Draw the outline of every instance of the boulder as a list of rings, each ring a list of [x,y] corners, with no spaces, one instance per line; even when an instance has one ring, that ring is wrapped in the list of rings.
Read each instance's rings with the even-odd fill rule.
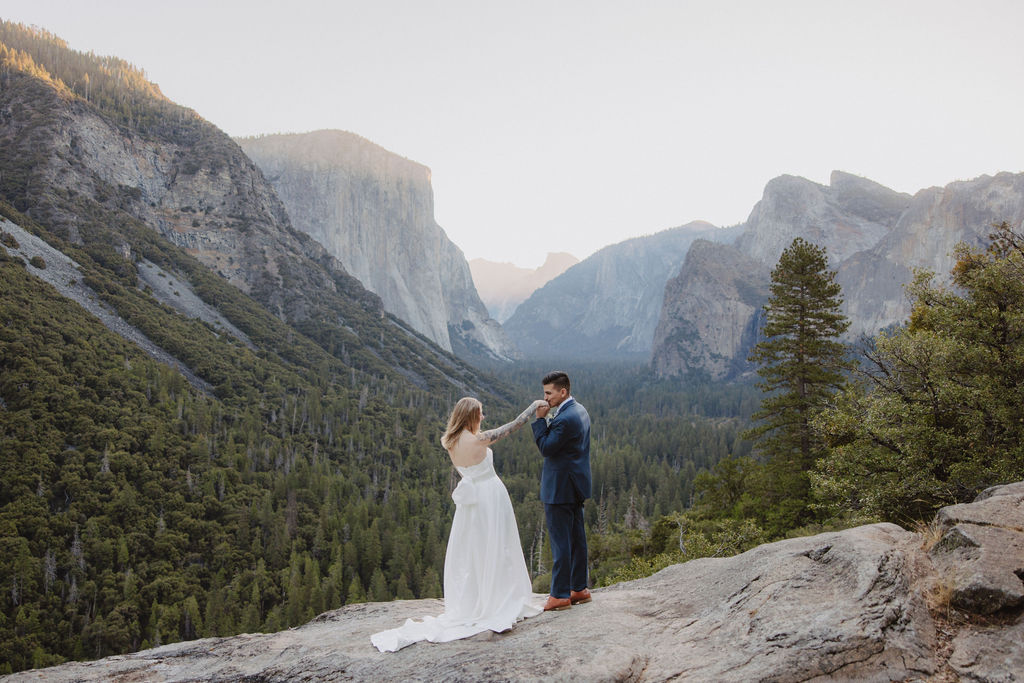
[[[997,626],[978,628],[970,627],[961,632],[954,641],[954,649],[949,661],[950,668],[964,681],[976,681],[980,683],[1000,683],[1024,680],[1024,621],[1018,621],[1006,628]]]
[[[949,506],[939,511],[936,521],[945,532],[929,553],[941,580],[952,588],[952,606],[979,614],[988,614],[1024,605],[1024,482],[985,490],[973,503]]]

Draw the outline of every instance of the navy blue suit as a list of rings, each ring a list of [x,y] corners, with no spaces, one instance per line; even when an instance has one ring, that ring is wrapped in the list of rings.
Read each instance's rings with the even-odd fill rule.
[[[544,504],[553,557],[551,595],[560,598],[568,598],[572,589],[578,591],[588,587],[587,558],[587,546],[583,516],[584,499],[591,497],[590,436],[590,418],[585,408],[570,396],[559,405],[557,415],[548,423],[540,418],[532,423],[535,440],[544,460],[541,483],[540,499]]]

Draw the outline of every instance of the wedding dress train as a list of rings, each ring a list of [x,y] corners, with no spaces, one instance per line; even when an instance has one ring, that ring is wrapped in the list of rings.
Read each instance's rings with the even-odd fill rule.
[[[401,627],[376,633],[371,636],[372,643],[382,652],[393,652],[417,641],[444,642],[465,638],[487,630],[498,632],[508,630],[521,619],[539,614],[542,609],[534,603],[531,583],[521,547],[516,520],[507,490],[494,470],[492,450],[488,448],[484,461],[469,467],[456,467],[462,479],[452,494],[456,508],[446,551],[444,570],[444,613],[436,617],[425,617],[421,622],[410,618]]]

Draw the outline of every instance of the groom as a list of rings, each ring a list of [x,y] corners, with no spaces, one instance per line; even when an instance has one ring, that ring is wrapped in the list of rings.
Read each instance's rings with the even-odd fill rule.
[[[540,499],[545,505],[546,520],[553,558],[551,588],[544,610],[565,610],[576,604],[590,602],[591,596],[588,589],[587,546],[583,515],[585,499],[591,496],[590,442],[590,419],[586,409],[571,396],[569,376],[564,372],[558,371],[547,374],[542,380],[544,397],[548,405],[538,407],[532,427],[537,445],[544,458],[541,483]]]

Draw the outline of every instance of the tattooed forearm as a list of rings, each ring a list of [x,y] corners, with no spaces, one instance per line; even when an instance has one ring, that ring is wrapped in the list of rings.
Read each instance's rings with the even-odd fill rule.
[[[499,427],[481,432],[477,435],[478,439],[488,445],[493,443],[515,432],[528,422],[530,418],[535,412],[538,405],[547,403],[542,400],[537,400],[512,421]]]

